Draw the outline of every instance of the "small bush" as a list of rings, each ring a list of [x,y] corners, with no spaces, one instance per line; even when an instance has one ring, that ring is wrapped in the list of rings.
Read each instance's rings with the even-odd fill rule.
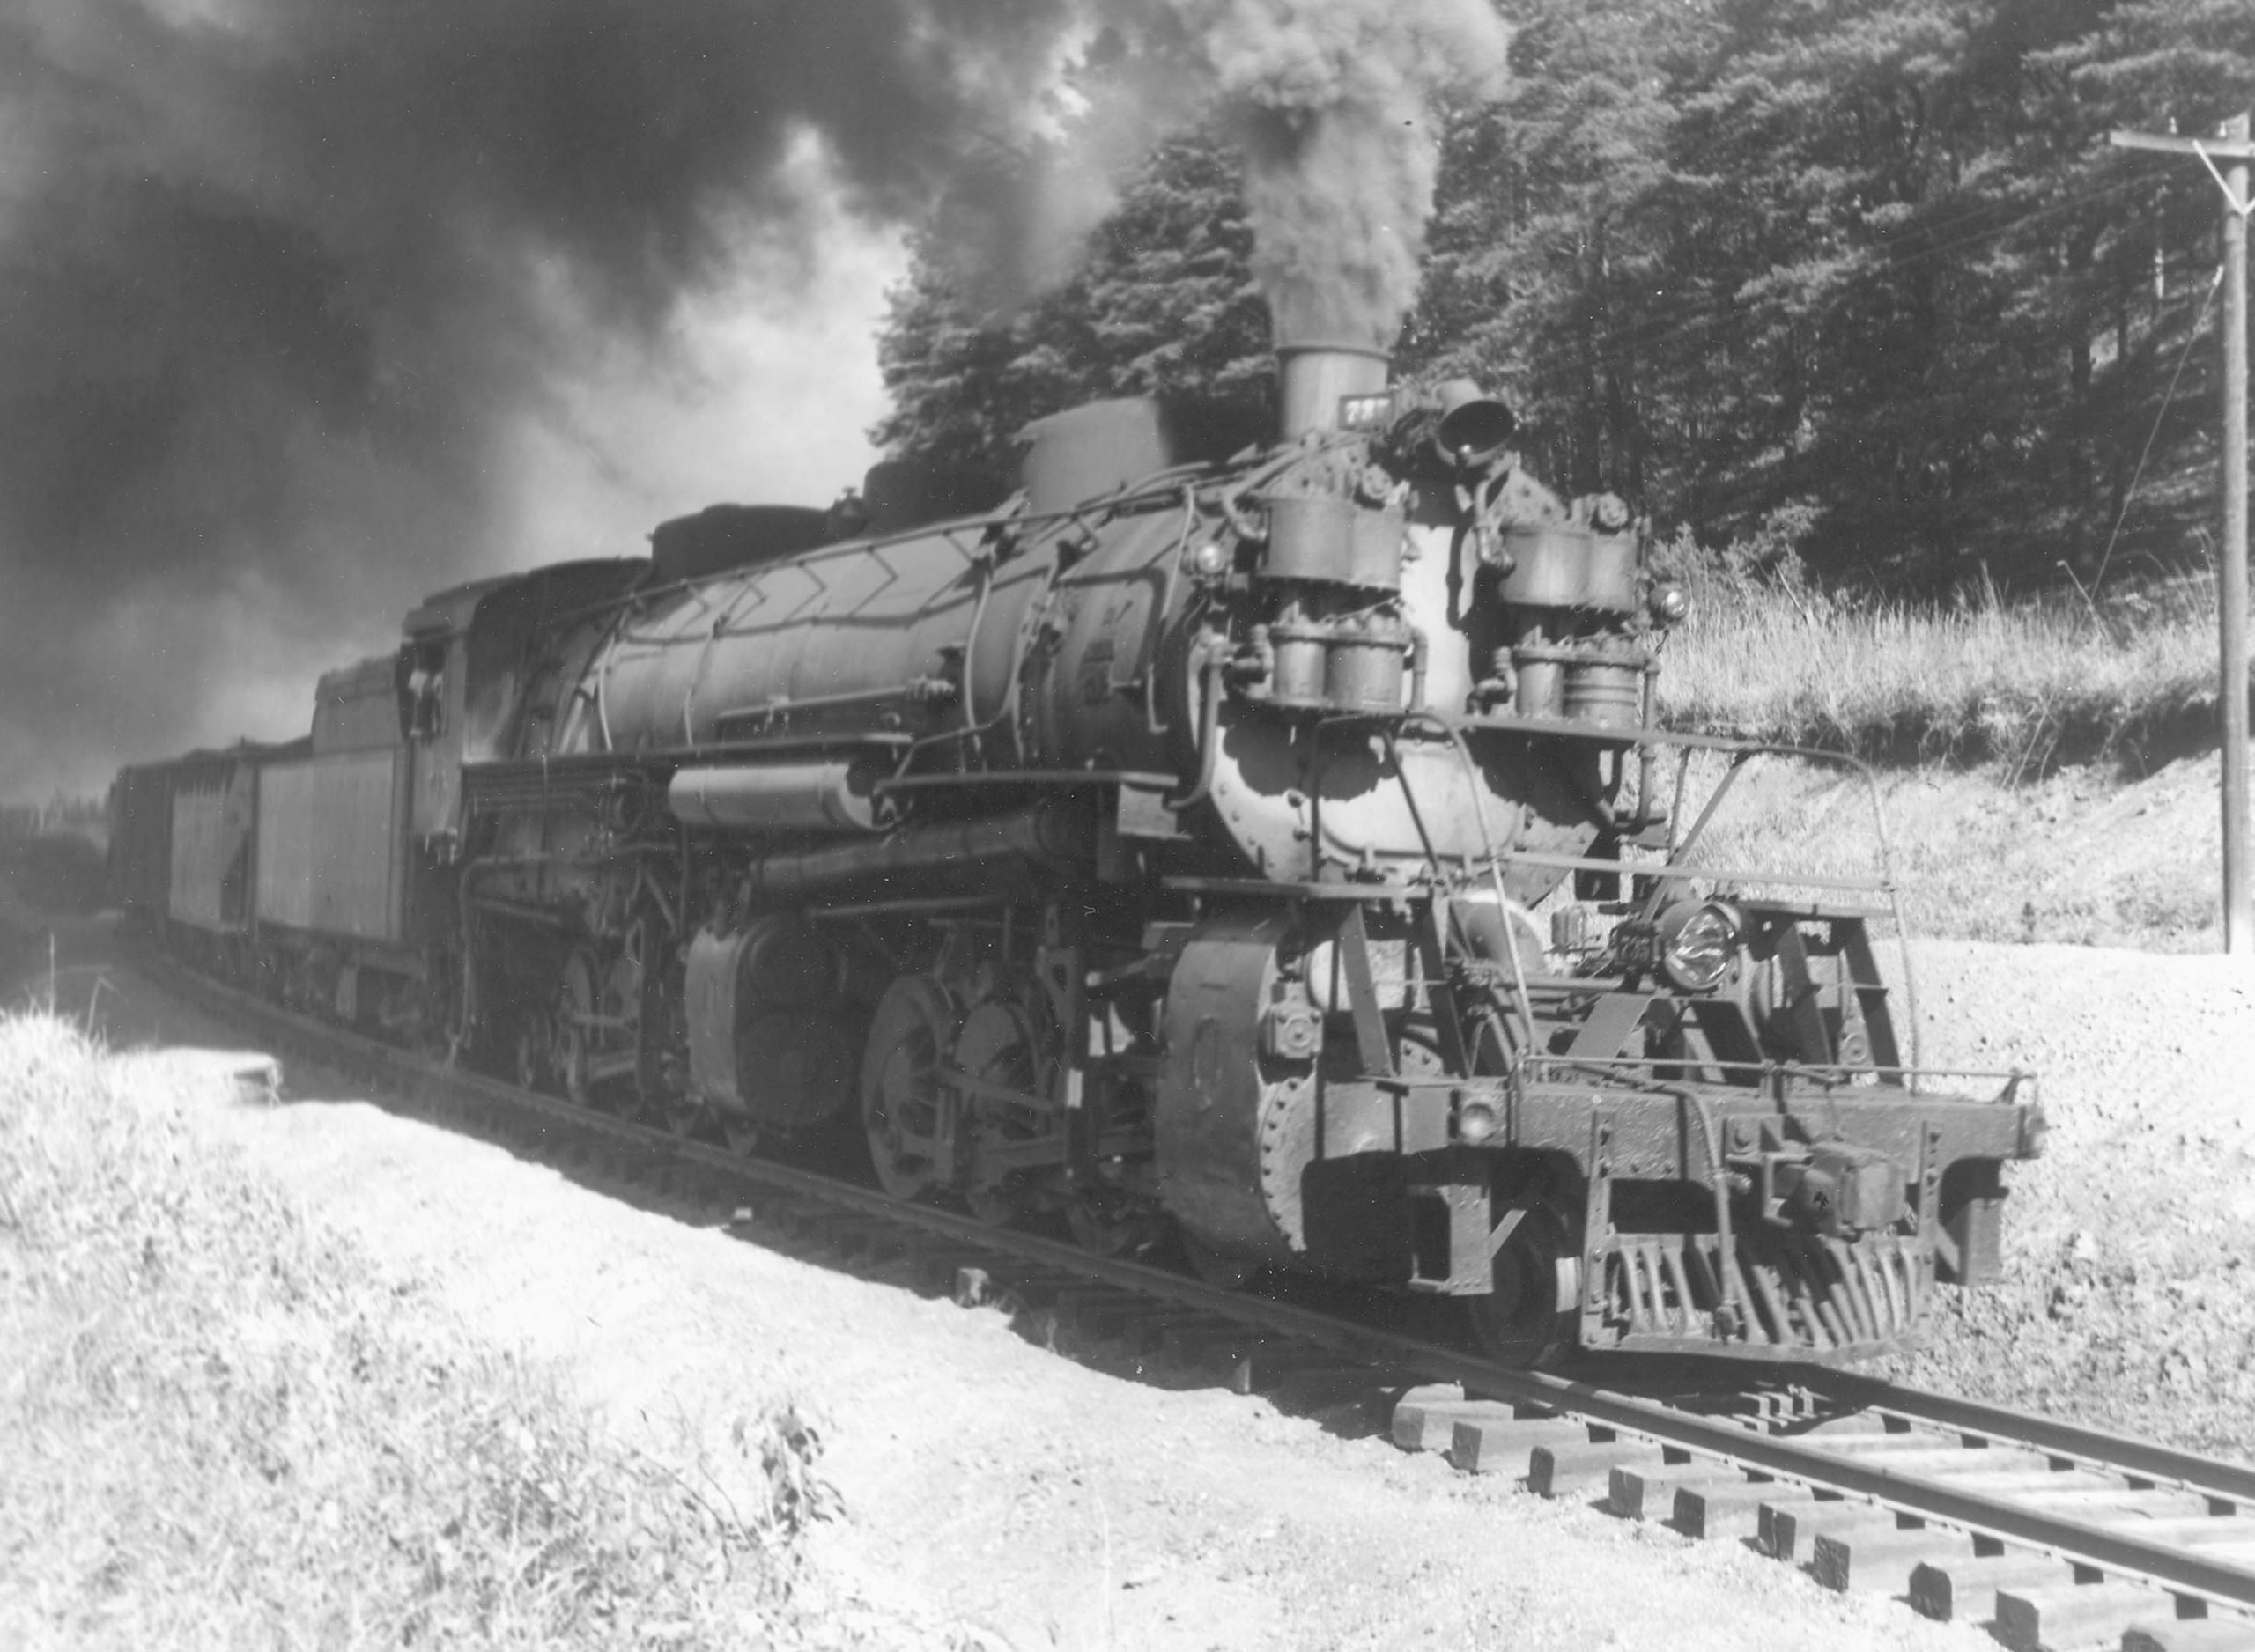
[[[610,1440],[543,1369],[482,1345],[411,1287],[385,1282],[355,1246],[300,1217],[282,1196],[160,1106],[123,1092],[109,1066],[68,1026],[46,1017],[0,1021],[0,1343],[10,1350],[0,1398],[0,1645],[38,1646],[707,1646],[764,1644],[787,1611],[780,1586],[789,1539],[821,1496],[809,1463],[817,1441],[788,1408],[739,1430],[739,1442],[774,1490],[768,1507],[742,1509]]]

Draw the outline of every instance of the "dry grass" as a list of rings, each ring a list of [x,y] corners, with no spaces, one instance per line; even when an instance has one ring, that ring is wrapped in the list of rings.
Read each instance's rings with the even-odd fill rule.
[[[486,1347],[412,1287],[385,1281],[357,1249],[310,1221],[162,1104],[122,1091],[107,1061],[64,1022],[25,1015],[0,1021],[0,1646],[754,1646],[789,1637],[788,1541],[818,1501],[811,1434],[787,1408],[740,1432],[742,1483],[765,1487],[760,1508],[728,1501],[710,1479],[695,1485],[606,1437],[543,1370]]]
[[[1824,593],[1799,579],[1792,558],[1741,552],[1702,555],[1673,547],[1672,570],[1694,588],[1694,616],[1667,648],[1660,694],[1665,717],[1679,728],[1839,749],[1888,762],[2000,763],[2008,784],[2068,763],[2107,757],[2140,767],[2196,744],[2216,704],[2214,577],[2203,571],[2089,600],[2078,591],[2007,603],[1985,586],[1937,605]]]

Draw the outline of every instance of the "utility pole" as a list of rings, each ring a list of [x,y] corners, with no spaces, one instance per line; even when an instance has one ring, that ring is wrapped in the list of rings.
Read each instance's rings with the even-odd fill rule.
[[[2247,248],[2250,160],[2255,157],[2248,114],[2225,122],[2212,139],[2114,131],[2110,140],[2115,146],[2197,156],[2223,191],[2222,454],[2220,481],[2223,519],[2219,579],[2223,918],[2224,949],[2229,954],[2255,954],[2255,883],[2251,882],[2249,789],[2248,523],[2248,311]]]

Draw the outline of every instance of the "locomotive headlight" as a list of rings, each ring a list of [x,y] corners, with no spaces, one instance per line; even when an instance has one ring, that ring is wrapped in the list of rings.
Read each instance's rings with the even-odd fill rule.
[[[1689,615],[1691,604],[1689,594],[1682,586],[1671,582],[1660,584],[1652,589],[1648,604],[1651,618],[1661,627],[1670,627],[1681,623]]]
[[[1743,920],[1734,908],[1719,901],[1699,903],[1682,902],[1662,912],[1658,921],[1660,962],[1663,971],[1675,986],[1686,992],[1709,992],[1721,984],[1729,973],[1743,936]]]
[[[1217,541],[1209,540],[1197,544],[1189,555],[1194,574],[1205,579],[1219,579],[1229,571],[1231,561],[1230,550]]]
[[[1491,1101],[1475,1098],[1464,1101],[1460,1106],[1457,1117],[1457,1132],[1460,1140],[1470,1144],[1479,1144],[1493,1137],[1500,1125],[1498,1114]]]

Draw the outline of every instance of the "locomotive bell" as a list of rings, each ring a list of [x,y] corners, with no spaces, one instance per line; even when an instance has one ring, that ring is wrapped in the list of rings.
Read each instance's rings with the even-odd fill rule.
[[[1464,379],[1444,382],[1438,391],[1442,413],[1434,429],[1433,443],[1440,456],[1452,466],[1469,469],[1484,468],[1500,456],[1516,429],[1516,417],[1503,401],[1485,395],[1476,384]]]

